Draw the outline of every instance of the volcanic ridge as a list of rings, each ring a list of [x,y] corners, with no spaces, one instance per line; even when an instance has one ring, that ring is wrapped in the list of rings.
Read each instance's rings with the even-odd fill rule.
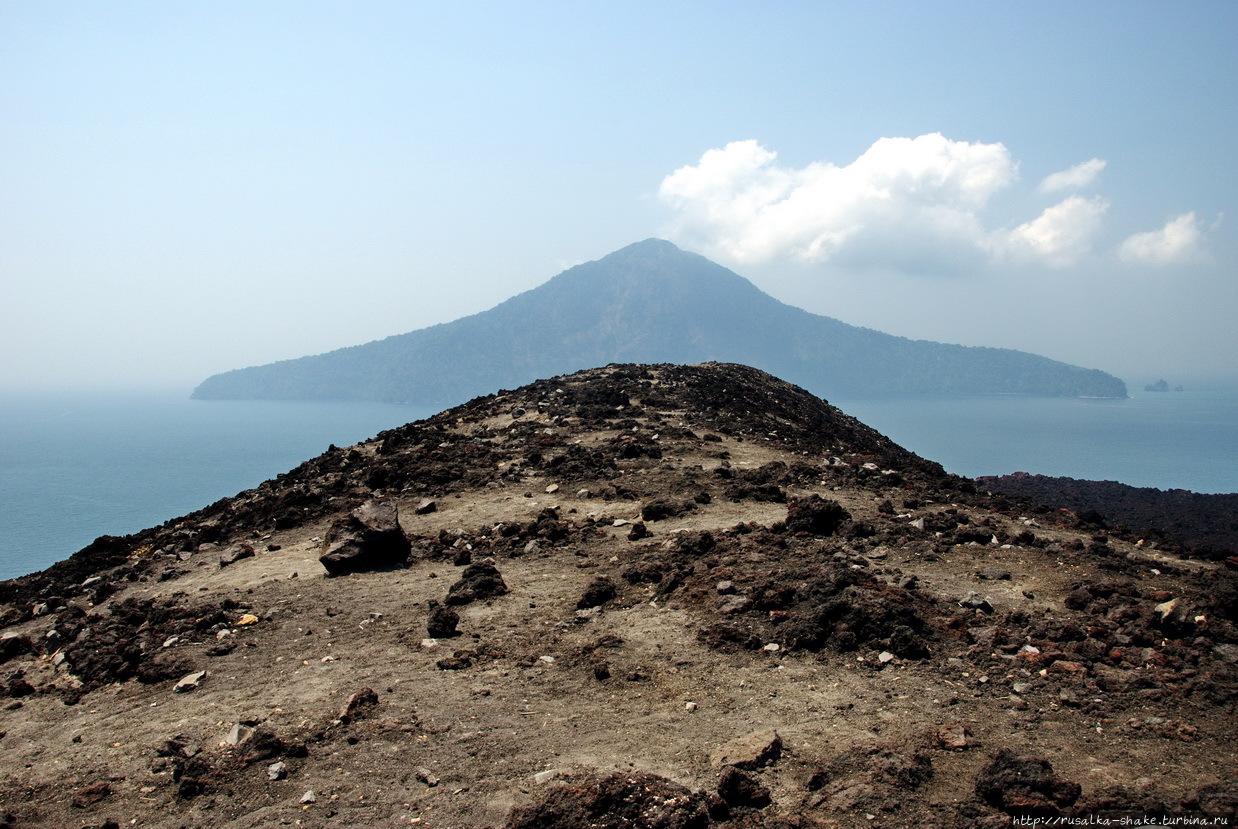
[[[1238,676],[1238,575],[1223,562],[1190,560],[1133,536],[1112,534],[1075,513],[977,489],[799,388],[744,365],[611,365],[488,395],[358,444],[329,451],[256,488],[130,537],[105,537],[44,572],[0,584],[0,827],[342,827],[1001,827],[1026,818],[1235,819],[1238,797],[1232,737]]]

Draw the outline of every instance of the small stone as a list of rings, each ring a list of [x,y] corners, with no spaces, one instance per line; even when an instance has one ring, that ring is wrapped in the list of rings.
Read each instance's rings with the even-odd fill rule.
[[[109,783],[105,781],[100,781],[77,791],[72,797],[71,804],[74,808],[82,809],[97,804],[112,794]]]
[[[287,778],[287,766],[282,760],[271,764],[267,768],[267,776],[270,781],[278,781]]]
[[[243,724],[238,723],[233,725],[225,739],[225,743],[234,746],[239,745],[249,740],[253,735],[253,729]]]
[[[543,785],[548,783],[559,777],[564,773],[559,769],[551,769],[537,773],[533,776],[534,782],[539,785]]]
[[[229,548],[222,554],[219,560],[219,567],[224,568],[236,563],[244,559],[254,557],[255,553],[253,546],[247,543],[243,543]]]
[[[307,790],[301,797],[299,803],[307,805],[317,803],[317,794],[312,790]]]
[[[424,767],[417,767],[414,772],[416,779],[431,788],[436,787],[440,781],[434,774]]]
[[[345,723],[366,717],[378,703],[378,696],[373,689],[366,687],[352,694],[345,703],[339,712],[338,719]]]
[[[983,580],[1011,580],[1012,574],[1009,570],[996,566],[990,566],[984,568],[977,573],[977,577]]]
[[[1161,620],[1164,621],[1169,618],[1178,607],[1179,599],[1175,598],[1155,606],[1154,611],[1160,614]]]
[[[436,600],[429,600],[429,614],[427,622],[427,631],[432,638],[436,639],[453,637],[457,635],[460,618],[458,613],[450,608],[439,604]]]
[[[207,675],[207,671],[198,671],[187,675],[177,682],[173,689],[173,693],[185,693],[193,691],[197,689],[202,681]]]
[[[718,581],[715,589],[719,594],[728,595],[735,593],[736,589],[734,583],[729,580]]]
[[[576,605],[577,609],[586,609],[600,606],[615,598],[617,594],[617,588],[614,582],[606,576],[599,576],[590,581]]]
[[[643,522],[638,522],[633,524],[627,536],[628,540],[635,541],[649,537],[651,534]]]
[[[688,712],[696,711],[699,707],[698,703],[691,701],[685,702],[685,710],[690,711]]]
[[[964,725],[957,723],[940,726],[938,733],[938,740],[944,749],[966,749],[970,744],[968,732]]]
[[[550,494],[555,493],[559,491],[559,484],[550,484],[544,489],[545,493]]]
[[[437,505],[435,501],[431,499],[423,499],[414,509],[414,513],[417,515],[423,515],[435,512],[437,511]]]
[[[959,605],[965,608],[980,610],[982,613],[989,614],[994,613],[994,608],[988,599],[973,591],[969,591],[965,597],[959,601]]]
[[[782,739],[775,730],[769,729],[755,732],[724,744],[716,749],[711,755],[710,762],[715,769],[730,766],[746,769],[752,769],[772,763],[780,757],[782,748]]]
[[[879,663],[883,664],[887,664],[894,660],[895,658],[894,654],[888,651],[882,651],[877,658]]]
[[[253,614],[243,614],[238,620],[236,624],[239,626],[247,626],[255,624],[259,622],[259,617]]]

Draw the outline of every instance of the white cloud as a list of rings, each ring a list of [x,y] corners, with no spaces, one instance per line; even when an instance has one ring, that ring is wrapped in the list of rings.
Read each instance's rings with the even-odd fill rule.
[[[975,213],[1017,177],[1017,165],[1003,145],[951,141],[936,133],[912,138],[882,138],[848,166],[817,161],[799,169],[777,165],[777,155],[754,140],[731,142],[721,149],[710,149],[697,164],[682,167],[664,178],[658,194],[680,214],[670,235],[697,243],[712,253],[741,263],[784,257],[819,263],[863,248],[878,259],[869,264],[899,264],[915,257],[917,242],[928,241],[936,254],[940,248],[981,248],[984,235]]]
[[[1195,213],[1192,211],[1170,220],[1159,230],[1133,234],[1121,244],[1118,251],[1121,259],[1130,263],[1153,265],[1167,265],[1194,260],[1199,257],[1201,250],[1202,233],[1198,225]]]
[[[952,141],[936,133],[912,138],[882,138],[847,166],[815,161],[800,169],[778,164],[777,155],[754,140],[738,141],[706,152],[697,164],[684,166],[664,178],[658,196],[678,212],[667,234],[709,254],[732,262],[751,263],[786,258],[809,262],[834,261],[857,267],[939,272],[973,268],[984,262],[1030,262],[1059,267],[1071,264],[1087,253],[1108,204],[1100,198],[1071,197],[1044,211],[1041,216],[1013,229],[988,229],[981,216],[994,195],[1017,181],[1018,166],[1004,144]],[[1093,178],[1105,163],[1095,159],[1058,175],[1082,183]]]
[[[1038,188],[1042,192],[1053,192],[1079,189],[1093,182],[1107,164],[1105,160],[1094,158],[1065,170],[1051,174],[1041,181]]]
[[[1013,226],[993,219],[989,206],[995,195],[1018,182],[1018,163],[1002,143],[953,141],[936,132],[914,138],[881,138],[848,165],[816,160],[800,168],[779,163],[778,155],[755,140],[736,141],[705,152],[698,161],[675,170],[662,180],[658,196],[676,212],[665,236],[729,263],[749,264],[788,259],[811,263],[830,262],[849,269],[943,274],[1003,266],[1068,268],[1091,257],[1110,204],[1102,195],[1069,194],[1030,220]],[[1166,264],[1200,257],[1202,233],[1193,212],[1169,221],[1161,230],[1129,236],[1116,253],[1130,263]],[[1083,188],[1095,181],[1108,162],[1096,157],[1044,178],[1036,188],[1043,193]]]
[[[1090,250],[1091,242],[1109,205],[1104,199],[1072,196],[1045,210],[1038,218],[1018,226],[1007,234],[995,236],[995,252],[1019,260],[1037,260],[1054,267],[1063,267],[1073,264]]]

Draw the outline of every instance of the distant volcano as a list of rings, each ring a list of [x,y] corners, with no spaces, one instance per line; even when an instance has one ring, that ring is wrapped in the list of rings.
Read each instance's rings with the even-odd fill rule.
[[[649,239],[565,271],[536,288],[516,296],[487,311],[450,322],[327,353],[221,373],[205,380],[192,394],[199,399],[327,399],[452,404],[501,388],[610,363],[697,363],[715,361],[743,363],[768,371],[824,396],[890,394],[993,393],[1051,396],[1126,397],[1125,383],[1103,371],[1081,368],[1020,351],[912,340],[854,326],[779,302],[734,272],[664,240]]]

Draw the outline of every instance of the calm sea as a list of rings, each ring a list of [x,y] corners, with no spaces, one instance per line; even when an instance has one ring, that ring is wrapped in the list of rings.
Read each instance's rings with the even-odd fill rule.
[[[102,534],[122,535],[158,524],[254,486],[324,451],[329,444],[347,445],[434,412],[426,408],[392,404],[202,401],[166,396],[62,395],[31,397],[0,396],[0,579],[32,572],[64,558]],[[949,472],[970,476],[1021,471],[1212,493],[1238,491],[1238,387],[1203,387],[1161,394],[1137,392],[1128,400],[1071,400],[992,396],[928,399],[831,399],[832,403],[919,454],[942,463]]]

